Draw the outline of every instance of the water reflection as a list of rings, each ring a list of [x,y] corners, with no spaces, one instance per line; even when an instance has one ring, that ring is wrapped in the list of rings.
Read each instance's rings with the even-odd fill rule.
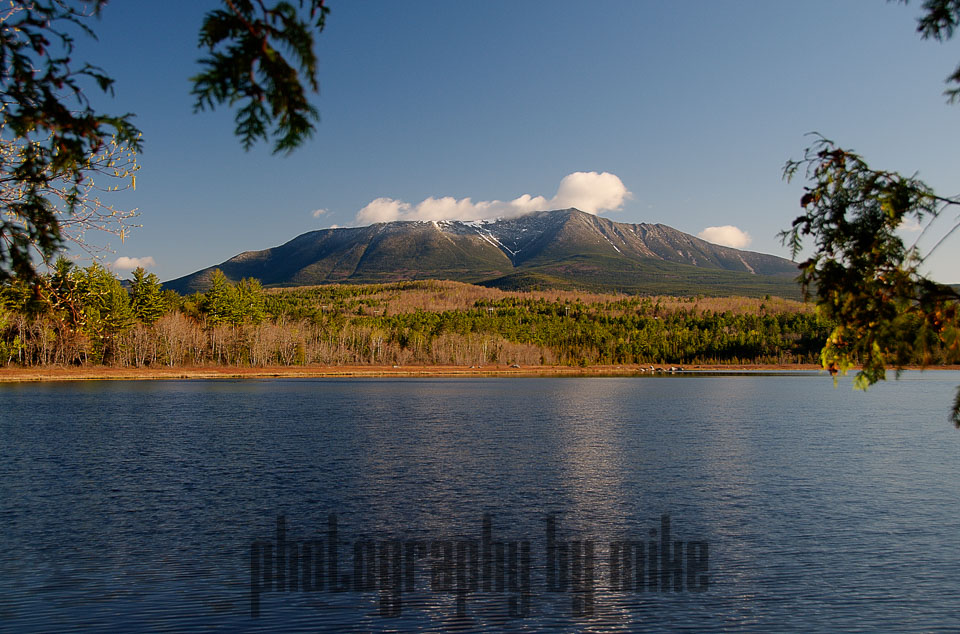
[[[929,629],[951,624],[960,549],[951,528],[960,498],[960,478],[952,468],[960,437],[943,419],[959,375],[948,373],[874,387],[867,396],[817,377],[749,377],[427,380],[299,380],[0,385],[0,536],[0,614],[5,628],[28,631],[83,629],[181,629],[216,626],[234,629],[451,630],[574,628],[585,631],[771,629],[788,617],[812,630],[862,626]],[[458,617],[455,593],[430,591],[426,568],[401,617],[382,617],[377,592],[265,594],[261,619],[249,615],[250,541],[273,539],[277,515],[286,516],[292,540],[321,537],[329,513],[338,514],[344,539],[462,540],[479,538],[484,514],[490,513],[497,540],[531,542],[532,615],[527,619],[508,619],[504,594],[476,592],[468,596],[466,617]],[[612,590],[609,545],[618,540],[649,540],[664,513],[670,515],[674,539],[710,542],[710,592],[631,593]],[[594,614],[574,618],[572,594],[546,590],[545,517],[557,514],[559,540],[595,543]]]

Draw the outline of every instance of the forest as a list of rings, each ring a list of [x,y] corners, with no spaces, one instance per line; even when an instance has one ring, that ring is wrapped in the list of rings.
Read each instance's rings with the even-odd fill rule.
[[[257,280],[245,279],[233,285],[217,270],[210,291],[184,296],[163,288],[156,276],[138,268],[126,283],[97,263],[81,268],[62,258],[39,281],[29,285],[12,279],[0,285],[0,366],[80,366],[103,365],[119,367],[228,365],[235,366],[352,365],[457,365],[518,364],[527,365],[816,363],[833,325],[817,315],[811,305],[769,296],[764,299],[611,295],[558,290],[513,292],[445,281],[418,281],[383,284],[264,289]]]

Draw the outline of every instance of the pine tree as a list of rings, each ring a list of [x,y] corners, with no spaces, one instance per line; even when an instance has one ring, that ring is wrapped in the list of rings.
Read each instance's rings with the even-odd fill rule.
[[[168,310],[159,280],[154,273],[147,274],[143,267],[139,267],[133,272],[132,289],[132,309],[136,318],[143,323],[148,324],[154,323]]]
[[[259,280],[252,278],[245,278],[236,286],[237,296],[238,311],[241,321],[249,319],[253,324],[259,324],[265,319],[266,315],[264,298],[262,286]]]
[[[234,321],[236,313],[236,290],[220,269],[215,269],[211,276],[211,288],[203,296],[202,309],[207,315],[208,322],[213,325]]]
[[[95,361],[103,362],[118,353],[117,338],[134,323],[135,319],[130,303],[130,296],[115,276],[96,262],[85,269],[77,278],[77,291],[83,306],[84,327],[93,345],[92,356]]]

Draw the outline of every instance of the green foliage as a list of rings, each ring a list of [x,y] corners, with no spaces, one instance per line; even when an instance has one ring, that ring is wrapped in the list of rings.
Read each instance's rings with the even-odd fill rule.
[[[107,115],[94,109],[87,94],[90,87],[110,95],[114,81],[101,68],[74,60],[74,32],[95,37],[88,20],[99,15],[108,0],[36,0],[12,3],[0,12],[0,111],[4,115],[0,133],[0,280],[14,277],[36,281],[35,254],[46,264],[62,248],[67,237],[85,246],[82,233],[91,226],[124,236],[124,220],[134,212],[117,212],[94,197],[93,175],[127,179],[138,168],[132,154],[143,150],[139,131],[132,123],[133,114]],[[224,9],[208,13],[200,31],[200,44],[208,48],[211,55],[200,62],[206,69],[193,78],[197,109],[240,102],[236,132],[246,149],[259,139],[276,137],[275,152],[289,152],[310,137],[318,114],[306,98],[307,89],[317,91],[314,35],[322,30],[328,10],[320,0],[279,1],[268,7],[262,0],[223,0]],[[79,224],[72,233],[63,228]]]
[[[235,286],[219,275],[211,292],[183,299],[181,314],[167,314],[151,324],[136,324],[115,277],[97,265],[78,270],[65,262],[56,291],[51,283],[46,292],[46,310],[33,316],[10,309],[12,321],[28,327],[20,362],[43,364],[53,358],[82,363],[143,364],[149,358],[172,366],[186,361],[240,364],[367,363],[507,363],[520,358],[524,364],[556,363],[573,365],[655,363],[771,363],[812,362],[833,325],[797,305],[773,298],[762,312],[753,300],[696,298],[685,300],[603,296],[570,299],[514,294],[449,282],[408,282],[387,285],[331,286],[264,293],[255,281],[245,280]],[[0,299],[5,304],[25,305],[14,283],[0,287]],[[76,323],[65,309],[54,308],[68,303],[58,295],[72,296],[83,308]],[[0,328],[0,339],[13,350],[21,330]],[[715,308],[698,308],[699,301]]]
[[[82,188],[91,158],[100,154],[112,139],[136,151],[141,148],[139,132],[130,122],[132,115],[108,115],[95,112],[84,92],[84,85],[92,81],[102,92],[111,92],[113,81],[100,68],[87,64],[76,64],[72,59],[74,40],[70,32],[78,30],[93,36],[86,22],[100,11],[107,0],[37,0],[29,3],[13,3],[0,18],[0,107],[3,113],[3,149],[0,170],[5,189],[13,187],[18,195],[3,197],[4,212],[0,221],[0,279],[15,275],[28,280],[35,277],[32,248],[48,261],[63,243],[57,216],[58,212],[48,194],[52,190],[62,191],[67,214],[73,213],[82,202]]]
[[[118,338],[134,324],[135,318],[130,303],[129,295],[115,276],[98,264],[94,263],[77,274],[74,288],[82,303],[82,315],[80,324],[76,324],[89,338],[92,347],[90,353],[93,360],[104,362],[118,355]]]
[[[232,321],[235,313],[236,297],[235,287],[229,282],[223,272],[218,269],[213,272],[211,279],[211,289],[203,297],[202,307],[207,316],[209,323],[215,325]]]
[[[97,263],[81,269],[61,256],[49,274],[42,275],[29,284],[17,279],[0,284],[0,315],[5,309],[19,326],[15,331],[0,325],[0,343],[24,361],[40,363],[126,363],[132,352],[129,333],[139,328],[153,325],[171,309],[179,307],[179,297],[168,304],[169,294],[162,293],[157,278],[140,269],[134,273],[133,298],[113,274]],[[146,340],[141,331],[138,341]],[[37,344],[44,348],[38,353]]]
[[[937,217],[960,200],[938,197],[926,184],[915,178],[873,169],[859,156],[820,136],[800,161],[788,161],[783,174],[788,181],[801,170],[810,183],[800,201],[804,211],[781,236],[797,257],[805,235],[814,237],[814,254],[801,265],[804,294],[816,287],[818,311],[837,323],[821,353],[822,365],[835,375],[861,363],[855,386],[864,388],[884,378],[888,366],[899,372],[906,363],[957,362],[960,356],[957,289],[931,281],[920,272],[920,265],[960,226],[960,222],[948,230],[926,254],[905,246],[896,232],[906,219],[919,223]],[[960,0],[925,0],[917,28],[922,37],[943,41],[952,37],[960,21]],[[950,418],[960,428],[960,389]],[[952,103],[960,99],[960,86],[945,91]],[[946,82],[960,85],[960,65]]]
[[[184,299],[175,291],[168,289],[163,289],[161,294],[162,296],[162,303],[168,311],[182,310]]]
[[[248,320],[252,323],[259,324],[265,319],[266,315],[264,296],[262,286],[258,280],[250,278],[246,278],[237,283],[236,290],[237,313],[241,321]]]
[[[154,273],[147,274],[143,267],[138,267],[133,273],[133,278],[131,284],[131,302],[133,313],[139,321],[149,324],[157,321],[167,310],[164,297],[159,280]]]
[[[408,282],[388,285],[349,285],[287,290],[268,294],[267,310],[278,322],[308,319],[334,333],[349,328],[371,328],[384,333],[387,340],[407,349],[431,348],[451,337],[462,342],[475,335],[547,349],[557,362],[574,365],[652,363],[813,362],[832,326],[828,322],[810,313],[772,312],[742,315],[729,311],[665,311],[645,297],[629,297],[616,301],[575,302],[520,296],[491,301],[479,300],[468,308],[441,310],[402,309],[402,302],[388,311],[380,295],[409,292],[419,288],[430,288],[430,282]]]
[[[802,249],[804,236],[813,236],[814,253],[801,264],[801,280],[805,295],[815,288],[819,314],[836,324],[821,353],[822,365],[834,374],[843,373],[858,363],[862,367],[857,376],[857,386],[864,388],[884,378],[887,367],[899,370],[908,363],[930,364],[935,352],[939,362],[956,362],[960,357],[958,338],[958,294],[954,289],[926,278],[920,271],[925,256],[914,247],[906,247],[896,230],[907,220],[922,222],[934,218],[958,201],[937,196],[927,185],[915,178],[873,169],[858,155],[820,136],[800,161],[788,161],[783,174],[788,180],[801,171],[810,183],[800,201],[804,211],[781,236],[796,256]]]
[[[208,322],[213,325],[229,323],[237,326],[247,320],[255,324],[261,323],[266,316],[263,290],[259,281],[254,279],[243,279],[236,285],[232,285],[220,269],[215,269],[211,276],[211,289],[203,295],[199,303],[200,311],[205,314]]]
[[[14,315],[0,304],[0,366],[8,365],[24,348],[23,344],[19,336],[12,328],[13,319]]]
[[[313,133],[313,122],[318,119],[317,111],[309,102],[305,93],[304,82],[313,90],[317,90],[317,61],[314,51],[314,31],[322,32],[328,11],[323,0],[299,0],[296,4],[281,0],[268,7],[262,0],[224,0],[225,9],[213,10],[206,15],[200,32],[199,45],[208,49],[209,56],[199,60],[205,70],[192,78],[196,109],[214,108],[218,104],[242,104],[237,111],[235,132],[247,150],[258,140],[266,141],[275,136],[274,152],[291,152]],[[289,60],[281,51],[289,53]]]

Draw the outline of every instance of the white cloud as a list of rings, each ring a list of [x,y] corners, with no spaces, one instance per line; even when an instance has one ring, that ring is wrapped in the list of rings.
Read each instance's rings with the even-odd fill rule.
[[[112,268],[122,270],[133,270],[139,267],[149,268],[156,265],[154,258],[149,256],[138,258],[134,258],[123,256],[116,259],[112,264]]]
[[[563,178],[554,197],[550,199],[544,197],[525,194],[507,202],[496,200],[475,202],[470,198],[430,197],[415,205],[399,200],[384,197],[373,200],[356,214],[355,222],[360,225],[401,220],[478,220],[520,216],[535,211],[574,207],[592,214],[619,209],[632,195],[617,176],[611,173],[575,172]]]
[[[723,226],[708,227],[696,235],[702,239],[720,245],[734,248],[741,249],[749,245],[752,240],[751,235],[735,226],[729,225]]]
[[[592,214],[596,214],[604,210],[612,210],[619,209],[623,203],[631,195],[622,182],[616,175],[610,173],[582,172],[575,172],[563,178],[553,201],[554,205],[561,208],[574,207]]]
[[[409,204],[404,202],[388,198],[381,197],[372,201],[357,213],[356,217],[356,221],[361,224],[370,224],[378,222],[389,222],[400,219],[402,215],[408,215],[411,209]]]
[[[319,208],[311,212],[311,213],[314,218],[318,218],[330,212],[329,211],[329,210],[323,208]]]

